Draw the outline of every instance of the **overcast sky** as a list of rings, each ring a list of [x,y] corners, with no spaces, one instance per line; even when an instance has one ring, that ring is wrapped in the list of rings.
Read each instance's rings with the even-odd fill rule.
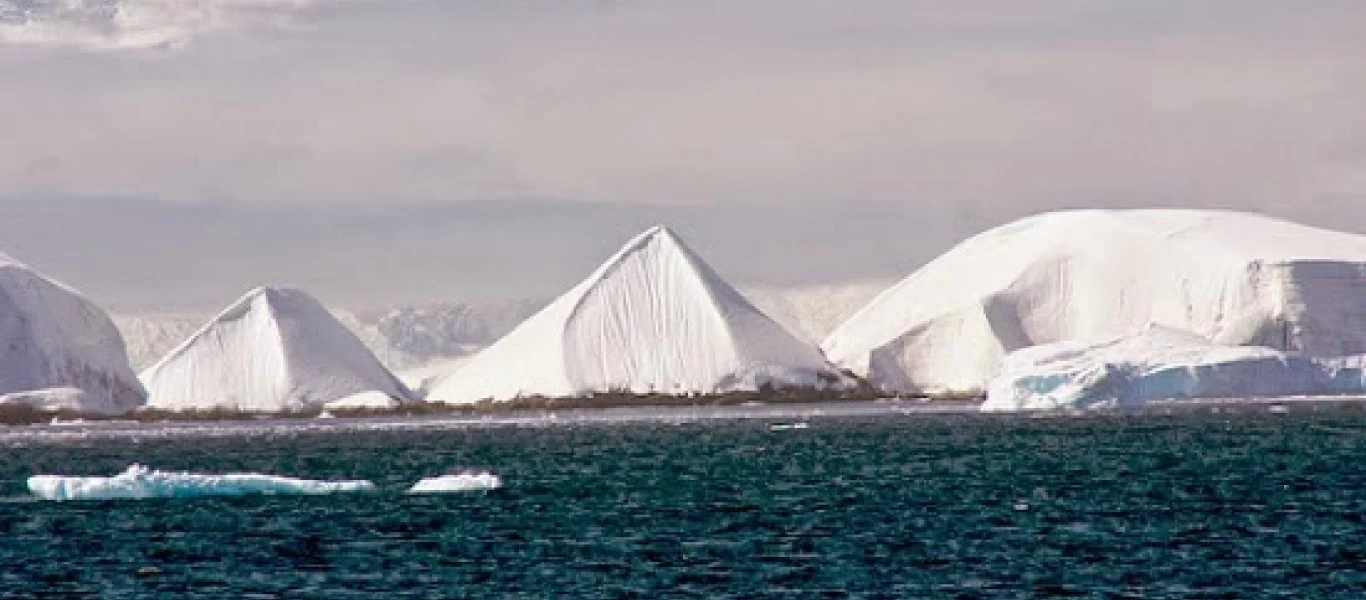
[[[440,300],[552,295],[577,280],[629,236],[655,221],[671,224],[732,281],[783,284],[901,276],[967,234],[1033,211],[1084,206],[1196,206],[1254,210],[1366,233],[1366,3],[1359,0],[886,0],[0,0],[0,247],[119,310],[217,306],[257,283],[300,284],[335,304],[366,306]]]

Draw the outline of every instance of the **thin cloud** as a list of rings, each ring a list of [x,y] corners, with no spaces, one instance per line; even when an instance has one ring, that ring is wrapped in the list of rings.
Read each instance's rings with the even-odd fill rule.
[[[283,26],[296,14],[324,3],[347,0],[0,0],[0,45],[6,44],[80,48],[97,51],[172,49],[183,46],[196,38],[213,32],[244,27]]]

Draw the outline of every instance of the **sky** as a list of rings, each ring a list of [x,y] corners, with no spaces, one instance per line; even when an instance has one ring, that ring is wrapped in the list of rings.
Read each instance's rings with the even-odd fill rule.
[[[0,248],[120,311],[222,306],[257,283],[300,285],[336,305],[359,306],[551,296],[577,281],[630,236],[655,222],[671,225],[727,278],[742,284],[795,285],[899,277],[976,231],[1038,211],[1086,207],[1199,207],[1259,211],[1312,224],[1366,233],[1366,5],[1357,0],[1031,0],[582,0],[0,0]]]

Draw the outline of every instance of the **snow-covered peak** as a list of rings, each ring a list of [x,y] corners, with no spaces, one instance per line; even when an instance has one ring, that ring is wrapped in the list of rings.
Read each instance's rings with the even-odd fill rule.
[[[650,263],[656,268],[664,268],[671,263],[688,266],[690,270],[700,268],[706,271],[710,270],[673,231],[662,225],[655,225],[630,240],[593,272],[586,280],[581,283],[579,287],[590,287],[609,277],[634,259]],[[714,273],[709,273],[715,279]]]
[[[470,402],[486,398],[502,400],[524,395],[569,396],[616,390],[663,393],[713,392],[752,388],[767,382],[777,385],[818,385],[821,375],[834,372],[815,348],[801,341],[750,304],[668,229],[656,226],[630,240],[591,275],[436,386],[428,396],[431,401]]]
[[[289,296],[276,293],[276,289],[268,286],[259,286],[251,289],[217,314],[150,367],[146,371],[155,371],[191,351],[196,343],[213,333],[216,328],[244,319],[255,310],[263,311],[268,315],[273,312],[275,303],[292,301]],[[298,295],[293,301],[298,301]]]
[[[317,406],[362,392],[377,391],[402,401],[410,399],[410,392],[373,356],[360,340],[309,294],[290,288],[263,287],[250,290],[142,375],[150,393],[149,406],[171,410],[223,409],[256,412],[280,412]]]

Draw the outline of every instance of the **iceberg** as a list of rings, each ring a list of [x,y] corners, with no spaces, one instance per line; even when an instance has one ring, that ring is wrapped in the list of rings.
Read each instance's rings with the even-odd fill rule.
[[[374,491],[375,485],[371,482],[362,480],[340,481],[318,481],[249,473],[213,475],[151,470],[144,466],[135,464],[120,474],[110,477],[85,477],[42,475],[32,476],[26,481],[30,492],[41,499],[54,501],[163,498],[186,498],[210,496],[276,495],[314,495],[347,492]]]
[[[655,226],[633,239],[590,276],[434,386],[427,395],[427,401],[463,404],[488,399],[504,401],[526,396],[571,397],[618,391],[679,395],[752,390],[768,385],[775,387],[822,387],[842,384],[842,378],[813,345],[803,342],[757,309],[710,268],[669,229]]]
[[[1139,333],[1150,323],[1189,332],[1216,344],[1262,346],[1313,357],[1366,354],[1366,237],[1319,229],[1248,213],[1192,210],[1083,210],[1041,214],[1002,226],[967,239],[876,297],[828,336],[821,346],[829,359],[888,392],[980,395],[1005,354],[1033,346],[1069,341],[1091,344]]]
[[[131,368],[122,336],[107,313],[74,290],[0,253],[0,358],[0,402],[29,405],[42,410],[68,410],[85,413],[118,414],[128,412],[143,404],[147,395]]]
[[[150,394],[148,407],[174,411],[215,410],[268,413],[307,410],[370,391],[399,402],[411,401],[409,390],[371,354],[362,342],[318,302],[302,290],[264,287],[250,291],[141,375]]]
[[[436,493],[452,493],[476,491],[487,491],[499,489],[503,485],[500,477],[493,473],[484,472],[480,473],[469,473],[451,474],[420,480],[407,491],[413,494]]]
[[[1233,347],[1214,344],[1199,336],[1162,327],[1152,327],[1142,333],[1100,343],[1061,342],[1021,349],[1006,356],[997,375],[991,381],[981,411],[992,412],[1137,408],[1153,400],[1210,398],[1231,399],[1362,393],[1360,370],[1353,386],[1345,368],[1341,384],[1334,386],[1330,370],[1314,359],[1265,347]]]

